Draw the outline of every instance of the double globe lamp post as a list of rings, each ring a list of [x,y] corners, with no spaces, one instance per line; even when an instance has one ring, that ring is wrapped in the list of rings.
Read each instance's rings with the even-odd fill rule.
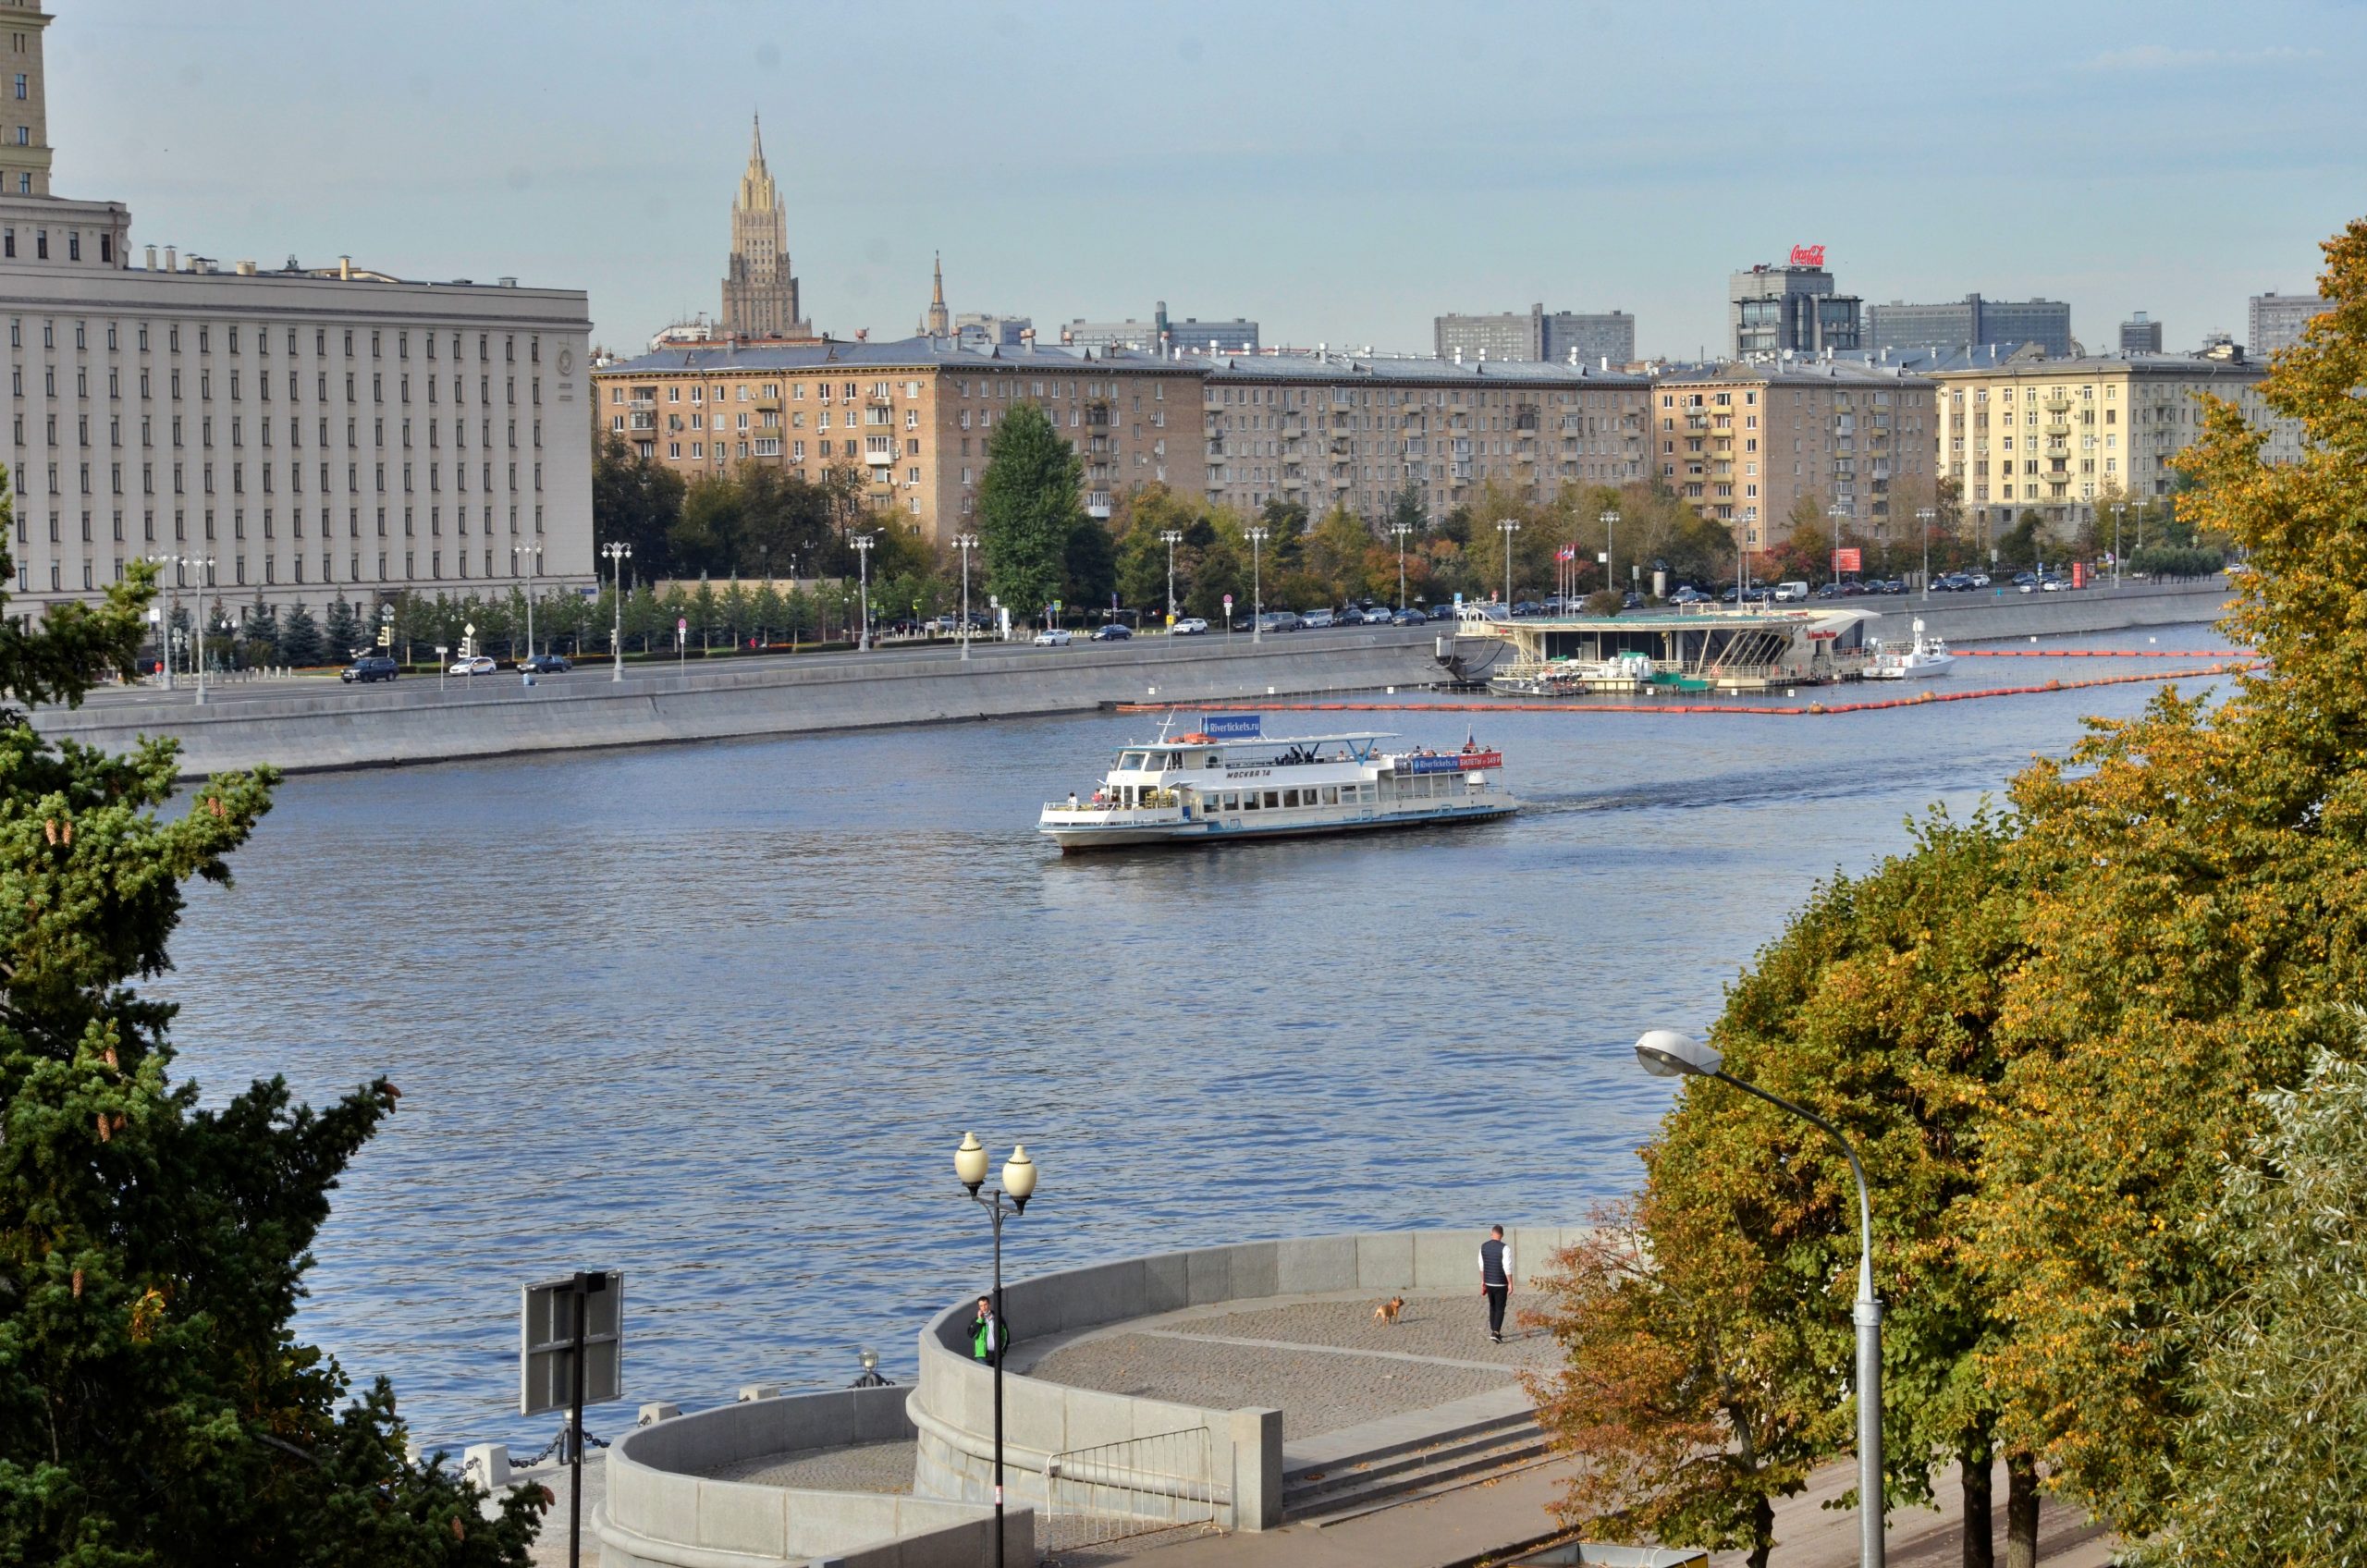
[[[1882,1427],[1882,1305],[1873,1293],[1870,1196],[1858,1153],[1835,1127],[1813,1112],[1724,1072],[1719,1050],[1672,1030],[1657,1029],[1645,1032],[1634,1047],[1640,1065],[1653,1076],[1700,1076],[1718,1080],[1811,1123],[1834,1140],[1847,1159],[1858,1191],[1860,1226],[1860,1253],[1858,1292],[1855,1306],[1861,1568],[1883,1568],[1884,1555]]]
[[[1037,1184],[1038,1170],[1020,1145],[1002,1166],[1000,1192],[982,1193],[990,1156],[972,1133],[966,1134],[953,1156],[957,1176],[972,1199],[989,1213],[993,1233],[992,1323],[987,1347],[993,1374],[994,1448],[995,1564],[1002,1568],[1005,1561],[1004,1512],[1004,1456],[1002,1366],[1009,1335],[1005,1323],[1000,1260],[1004,1220],[1023,1213]]]

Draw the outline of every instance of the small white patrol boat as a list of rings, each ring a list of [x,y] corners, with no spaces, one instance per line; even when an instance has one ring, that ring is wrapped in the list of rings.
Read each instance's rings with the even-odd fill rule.
[[[1103,848],[1324,834],[1497,818],[1517,811],[1520,802],[1499,782],[1502,755],[1467,740],[1461,752],[1389,751],[1381,744],[1397,737],[1380,731],[1266,738],[1257,714],[1204,714],[1198,730],[1171,735],[1172,718],[1154,741],[1130,743],[1115,753],[1112,766],[1088,799],[1047,802],[1038,827],[1066,853]]]
[[[1863,670],[1863,679],[1901,680],[1943,675],[1954,665],[1957,656],[1948,652],[1943,640],[1924,636],[1924,623],[1919,618],[1911,622],[1916,638],[1910,647],[1902,650],[1878,649]]]

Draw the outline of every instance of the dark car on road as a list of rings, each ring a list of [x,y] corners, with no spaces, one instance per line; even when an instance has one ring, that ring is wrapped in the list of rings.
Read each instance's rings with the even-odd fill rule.
[[[1092,633],[1091,640],[1111,642],[1130,640],[1132,634],[1130,629],[1122,623],[1111,622],[1098,629]]]
[[[380,655],[366,655],[357,658],[338,674],[340,680],[347,683],[365,683],[397,679],[399,672],[398,663],[390,657]]]
[[[1399,610],[1389,619],[1391,624],[1400,626],[1425,624],[1430,618],[1425,611],[1417,607],[1409,607]]]
[[[518,667],[528,673],[540,674],[552,674],[567,672],[572,668],[570,660],[560,655],[546,654],[532,655]]]

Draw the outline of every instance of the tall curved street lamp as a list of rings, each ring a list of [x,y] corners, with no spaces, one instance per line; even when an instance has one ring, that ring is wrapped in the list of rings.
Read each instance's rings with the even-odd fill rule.
[[[1003,1568],[1005,1557],[1004,1517],[1004,1455],[1002,1368],[1009,1334],[1004,1313],[1000,1263],[1002,1230],[1005,1219],[1023,1213],[1037,1184],[1038,1170],[1021,1145],[1003,1164],[999,1193],[982,1193],[990,1158],[972,1133],[966,1134],[953,1156],[957,1176],[972,1198],[990,1215],[994,1240],[992,1293],[994,1321],[988,1344],[994,1392],[994,1448],[995,1564]]]
[[[1841,1147],[1855,1180],[1858,1200],[1861,1250],[1855,1307],[1861,1568],[1883,1568],[1884,1557],[1882,1414],[1882,1305],[1873,1292],[1870,1195],[1858,1155],[1837,1129],[1811,1111],[1724,1072],[1719,1050],[1670,1029],[1646,1031],[1634,1047],[1644,1071],[1661,1077],[1700,1076],[1716,1079],[1792,1114],[1821,1129]]]
[[[526,597],[527,621],[527,654],[530,660],[536,652],[533,627],[534,601],[538,589],[539,570],[544,547],[539,545],[518,545],[511,547],[513,561],[513,576],[517,574],[517,563],[522,558],[526,564],[529,585]]]
[[[1252,526],[1245,531],[1253,549],[1253,643],[1262,640],[1262,599],[1261,548],[1263,541],[1269,536],[1269,530],[1262,526]]]
[[[1176,606],[1174,590],[1174,546],[1184,541],[1184,533],[1175,530],[1164,530],[1159,536],[1167,548],[1167,624],[1171,631],[1174,624]]]
[[[1928,600],[1931,583],[1929,558],[1932,528],[1938,515],[1935,508],[1925,508],[1918,510],[1915,514],[1920,527],[1922,546],[1922,565],[1921,597]]]
[[[1513,537],[1523,526],[1516,519],[1499,520],[1496,525],[1504,537],[1504,559],[1505,583],[1503,602],[1508,614],[1513,601]]]
[[[961,554],[963,583],[960,659],[966,661],[971,658],[970,578],[970,554],[979,544],[976,534],[965,533],[957,534],[952,542]]]
[[[1843,521],[1851,516],[1851,512],[1837,502],[1828,509],[1834,524],[1834,546],[1829,579],[1837,593],[1839,584],[1839,557],[1841,550],[1842,528]]]
[[[1616,590],[1615,572],[1615,527],[1622,515],[1615,509],[1606,509],[1599,518],[1606,529],[1606,545],[1604,556],[1606,577],[1606,588]]]
[[[858,552],[861,581],[862,628],[859,635],[858,651],[868,651],[873,647],[868,606],[868,582],[867,570],[868,556],[876,542],[875,534],[852,534],[849,541]]]

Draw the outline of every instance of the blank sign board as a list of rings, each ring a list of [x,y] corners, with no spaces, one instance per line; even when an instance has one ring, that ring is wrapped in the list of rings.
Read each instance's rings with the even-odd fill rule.
[[[583,1305],[584,1352],[583,1403],[590,1405],[621,1398],[622,1292],[620,1274],[613,1271],[587,1276],[588,1291],[579,1296],[573,1277],[529,1285],[521,1289],[521,1415],[568,1409],[572,1400],[577,1304]]]

